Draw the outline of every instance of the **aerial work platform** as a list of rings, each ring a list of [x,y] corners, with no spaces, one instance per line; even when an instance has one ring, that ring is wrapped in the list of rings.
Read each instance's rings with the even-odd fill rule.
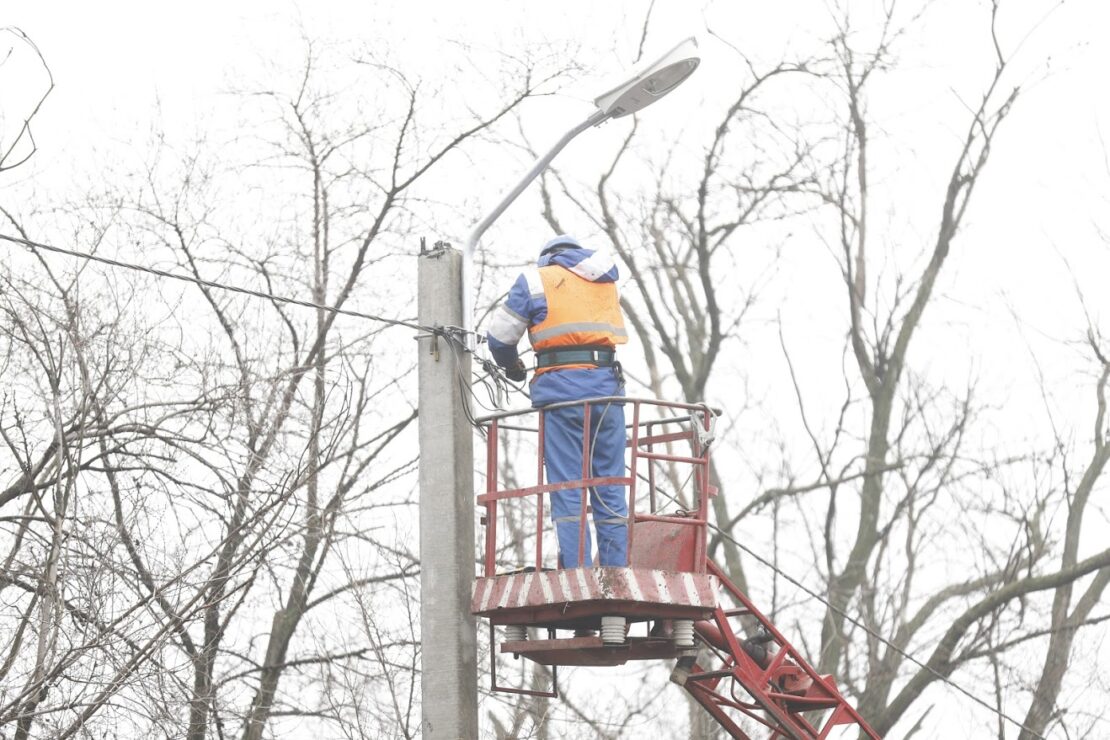
[[[547,629],[600,630],[602,616],[622,616],[629,622],[665,619],[698,620],[710,618],[716,604],[717,579],[711,575],[671,572],[641,568],[597,567],[519,573],[479,579],[472,604],[472,612],[491,620],[491,624],[518,625]],[[671,637],[625,637],[620,645],[605,645],[598,636],[578,636],[564,639],[504,641],[500,651],[516,654],[546,665],[614,666],[633,660],[677,658],[679,653]]]
[[[733,738],[830,738],[837,728],[879,740],[878,736],[839,692],[832,677],[820,675],[707,555],[709,500],[719,492],[710,482],[710,456],[716,411],[705,405],[617,397],[557,406],[584,405],[584,429],[590,429],[591,404],[624,403],[629,421],[625,477],[594,477],[589,462],[590,439],[584,434],[582,480],[552,484],[544,482],[543,408],[508,412],[481,419],[487,438],[486,491],[478,496],[485,536],[481,574],[475,580],[470,611],[489,621],[492,690],[510,693],[558,697],[558,666],[617,666],[633,660],[674,660],[671,680],[685,689]],[[586,488],[599,485],[622,485],[628,490],[628,567],[557,568],[554,553],[544,554],[546,492]],[[513,654],[553,668],[551,691],[498,685],[497,654]],[[516,486],[516,466],[502,467],[502,448],[515,434],[534,438],[536,484]],[[583,494],[579,515],[579,562],[583,561],[589,497]]]

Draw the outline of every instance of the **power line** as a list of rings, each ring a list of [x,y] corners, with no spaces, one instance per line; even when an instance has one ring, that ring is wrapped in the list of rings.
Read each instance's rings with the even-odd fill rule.
[[[803,592],[842,617],[903,657],[988,710],[1038,738],[1045,740],[1043,736],[980,698],[904,650],[900,648],[881,634],[873,630],[827,600],[784,571],[776,565],[740,542],[719,527],[707,521],[707,526],[718,534],[795,586]],[[660,489],[659,493],[672,502],[681,505],[677,499]]]
[[[893,643],[881,634],[875,631],[832,604],[822,596],[806,586],[773,563],[740,542],[716,525],[707,521],[707,526],[718,534],[805,593],[865,632],[903,657],[931,674],[945,684],[955,689],[985,708],[1038,738],[1045,740],[1043,736],[975,695]],[[675,504],[682,505],[681,501],[662,490],[658,490],[660,494]]]
[[[299,306],[318,309],[334,313],[408,328],[446,339],[453,352],[458,350],[474,354],[465,341],[461,341],[456,334],[466,331],[458,327],[427,327],[419,324],[284,296],[203,279],[88,253],[80,252],[0,233],[0,239],[32,249],[40,249],[121,268],[150,274],[160,277]],[[479,359],[488,376],[492,379],[499,397],[506,396],[510,390],[527,394],[501,377],[495,365],[487,360]],[[460,378],[460,388],[465,394],[474,395],[464,380]],[[474,425],[473,417],[468,408],[466,413]],[[478,380],[485,386],[485,377]],[[479,335],[479,342],[484,338]]]
[[[40,249],[77,258],[202,286],[329,312],[440,335],[447,334],[441,327],[427,327],[414,323],[318,303],[221,283],[92,254],[80,252],[0,233],[0,239],[32,249]],[[823,605],[947,685],[955,689],[978,704],[1020,728],[1043,740],[1043,736],[975,695],[834,605],[768,560],[744,545],[716,525],[707,522],[708,526],[721,536]],[[483,363],[488,374],[496,375],[491,363]],[[474,424],[473,416],[467,408],[467,417]],[[676,499],[661,491],[665,497],[677,503]],[[463,351],[470,351],[464,343],[460,343]],[[447,336],[453,352],[455,343]]]
[[[466,331],[458,327],[427,327],[419,324],[284,296],[203,279],[88,253],[80,252],[0,233],[0,239],[32,249],[40,249],[121,268],[150,274],[160,277],[299,306],[324,310],[329,312],[403,327],[445,338],[454,351],[456,346],[464,352],[475,354],[464,341],[457,340],[453,334]],[[490,377],[497,389],[497,395],[502,397],[513,391],[529,396],[526,392],[502,378],[496,366],[488,360],[479,359],[487,374],[478,380],[485,386],[485,377]],[[501,405],[494,399],[494,406]],[[479,343],[484,339],[478,335]]]
[[[224,284],[178,273],[169,272],[146,266],[125,262],[102,256],[66,249],[0,233],[0,239],[32,249],[40,249],[113,266],[198,285],[304,307],[322,310],[333,313],[409,328],[414,330],[438,333],[437,329],[423,326],[410,322],[304,300],[277,295],[238,286]]]
[[[807,587],[774,564],[744,545],[712,523],[707,522],[708,526],[719,534],[722,538],[726,539],[805,593],[902,656],[919,667],[980,705],[1018,727],[1043,740],[1043,736],[969,691],[899,647],[883,636],[832,604],[820,595]],[[664,492],[663,495],[678,503]]]

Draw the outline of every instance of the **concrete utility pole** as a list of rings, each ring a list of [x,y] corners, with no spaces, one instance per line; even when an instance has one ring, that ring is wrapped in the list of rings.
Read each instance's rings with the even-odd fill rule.
[[[478,738],[476,624],[470,612],[475,553],[474,541],[473,432],[466,417],[464,389],[470,390],[471,356],[442,336],[422,336],[419,340],[419,494],[421,557],[422,727],[423,738]],[[437,243],[433,249],[421,252],[418,269],[418,321],[423,327],[463,326],[462,275],[462,253],[443,243]]]

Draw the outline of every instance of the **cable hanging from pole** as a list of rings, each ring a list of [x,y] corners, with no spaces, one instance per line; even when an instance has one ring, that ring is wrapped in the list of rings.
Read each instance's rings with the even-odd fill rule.
[[[527,392],[511,383],[494,363],[487,359],[479,358],[464,339],[460,339],[456,334],[474,333],[478,343],[483,337],[463,328],[454,326],[430,327],[411,322],[275,294],[209,280],[60,247],[0,233],[0,240],[23,246],[31,250],[38,249],[99,263],[113,267],[151,274],[160,278],[177,280],[201,286],[328,312],[416,330],[432,336],[444,338],[452,347],[473,354],[486,372],[485,376],[480,376],[477,382],[483,385],[490,397],[491,404],[500,409],[510,392],[518,392],[528,398]],[[471,383],[460,378],[460,389],[470,396],[475,397]],[[477,425],[467,403],[467,412],[472,424]]]
[[[501,401],[514,391],[528,397],[527,392],[511,383],[490,360],[477,358],[476,354],[458,334],[475,333],[478,344],[483,338],[475,332],[452,326],[430,327],[411,322],[284,296],[262,291],[221,283],[92,254],[80,252],[0,233],[0,240],[20,245],[32,250],[39,249],[96,262],[110,266],[154,275],[161,278],[177,280],[202,286],[334,313],[424,332],[424,336],[442,337],[450,344],[474,355],[480,362],[487,375],[477,379],[487,390],[495,407],[502,407]],[[473,397],[474,393],[469,383],[460,383],[460,388],[467,394]],[[467,411],[473,425],[479,426],[474,422],[468,406]],[[494,387],[489,387],[486,382],[488,376]]]
[[[456,334],[477,333],[460,327],[427,327],[416,323],[309,301],[212,281],[106,257],[63,248],[1,233],[0,240],[32,249],[38,249],[169,279],[264,299],[407,328],[444,338],[455,353],[460,350],[474,354],[464,339],[460,340]],[[836,606],[712,523],[707,523],[711,529],[803,592],[940,681],[1017,727],[1043,740],[1043,736],[975,695]],[[519,392],[527,397],[527,393],[504,378],[498,367],[489,360],[478,358],[487,375],[477,379],[491,395],[491,401],[496,407],[508,391]],[[460,389],[465,395],[476,399],[471,382],[459,376]],[[474,427],[480,428],[468,404],[464,403],[467,419]],[[491,380],[496,390],[492,390],[485,382],[486,377]],[[679,503],[676,499],[661,491],[662,495],[675,503]]]
[[[422,326],[416,323],[319,303],[221,283],[183,274],[171,272],[88,253],[80,252],[0,233],[0,240],[20,245],[32,250],[39,249],[100,263],[119,268],[151,274],[161,278],[177,280],[202,286],[303,307],[323,310],[328,312],[426,332],[436,332],[435,328]]]

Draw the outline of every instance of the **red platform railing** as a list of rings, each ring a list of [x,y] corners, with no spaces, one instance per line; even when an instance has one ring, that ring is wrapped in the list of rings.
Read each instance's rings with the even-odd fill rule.
[[[498,547],[498,506],[503,503],[533,497],[536,503],[534,568],[544,569],[543,536],[545,524],[544,494],[559,490],[581,489],[578,523],[579,563],[584,562],[589,488],[604,485],[618,485],[627,487],[628,509],[628,550],[630,567],[652,567],[644,548],[635,549],[637,528],[655,522],[692,528],[691,550],[682,559],[690,572],[705,572],[709,499],[718,492],[710,481],[710,444],[716,410],[707,405],[611,396],[549,405],[539,409],[525,409],[498,413],[476,420],[486,431],[487,445],[486,468],[486,491],[477,497],[477,503],[486,510],[482,521],[485,526],[483,573],[487,578],[496,575]],[[582,475],[581,480],[553,483],[545,483],[544,422],[546,413],[553,409],[583,406]],[[607,404],[624,404],[626,414],[626,476],[594,476],[591,464],[591,415]],[[535,486],[499,488],[499,473],[502,431],[536,435]],[[690,509],[672,514],[662,514],[657,495],[658,466],[654,462],[691,466],[692,496]],[[689,443],[690,454],[674,454],[673,445]],[[641,483],[647,486],[647,496],[641,496]],[[522,425],[534,417],[536,426]],[[643,511],[637,508],[640,498],[644,499]],[[677,431],[669,431],[675,426],[686,427]]]
[[[718,493],[710,480],[712,430],[716,411],[706,405],[620,397],[608,397],[503,413],[478,419],[487,431],[486,489],[476,500],[485,509],[484,576],[497,581],[499,506],[535,498],[535,557],[525,556],[538,572],[544,570],[545,493],[581,488],[578,522],[579,563],[583,562],[590,486],[618,485],[627,487],[629,567],[703,574],[712,580],[717,590],[716,607],[693,623],[699,650],[673,653],[680,658],[672,677],[735,739],[752,740],[742,724],[749,721],[769,733],[769,739],[825,740],[836,730],[878,740],[879,736],[839,691],[832,677],[820,675],[707,555],[709,499]],[[544,418],[552,409],[583,405],[582,479],[559,483],[545,483]],[[594,476],[590,461],[592,415],[607,403],[626,405],[626,475],[605,477]],[[502,488],[499,484],[503,431],[532,435],[535,440],[535,485]],[[666,501],[686,496],[691,508],[662,514],[659,467],[666,464],[690,467],[689,475]],[[492,690],[554,698],[559,692],[505,687],[498,685],[494,631],[495,617],[490,617],[490,670]],[[743,619],[760,628],[763,657],[748,652]],[[528,607],[535,626],[547,626],[552,643],[559,620],[536,616]],[[616,649],[592,642],[589,648],[562,647],[566,652]],[[502,563],[516,579],[524,564]],[[625,610],[626,615],[654,618],[642,610]],[[514,457],[514,470],[531,468]],[[553,661],[552,667],[577,663]],[[537,426],[525,425],[533,417]]]

